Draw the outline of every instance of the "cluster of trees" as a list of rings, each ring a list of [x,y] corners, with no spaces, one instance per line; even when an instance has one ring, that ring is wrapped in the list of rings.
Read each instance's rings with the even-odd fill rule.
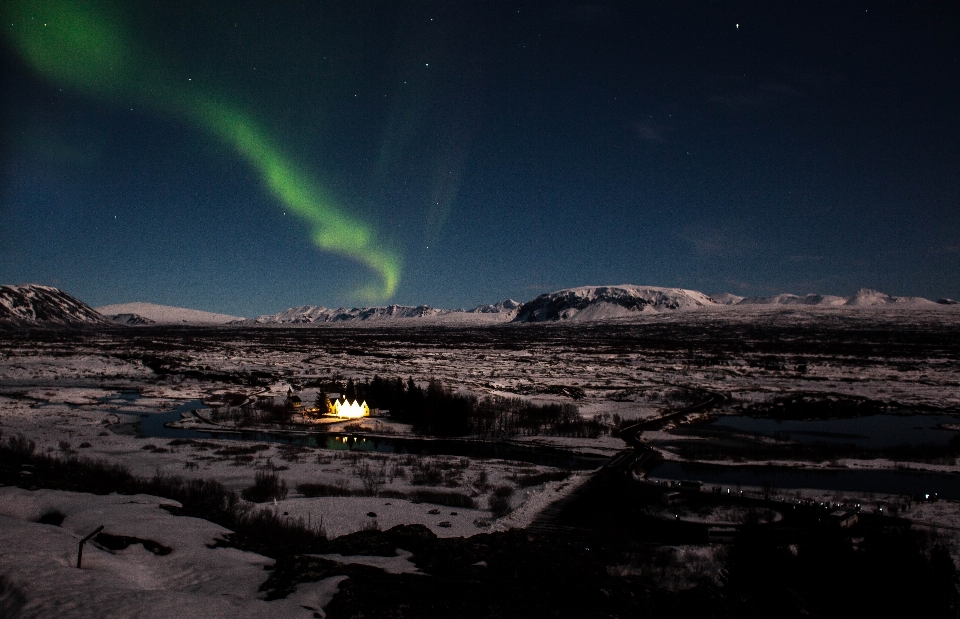
[[[419,386],[411,378],[404,382],[401,378],[387,379],[376,376],[370,382],[348,383],[344,393],[349,399],[352,392],[358,400],[364,400],[372,407],[390,410],[392,417],[400,421],[412,424],[415,431],[443,436],[458,436],[473,434],[489,437],[521,434],[530,435],[551,434],[564,436],[597,437],[605,431],[605,424],[598,418],[588,420],[581,417],[577,406],[569,404],[535,404],[522,399],[490,396],[482,398],[454,391],[437,380],[431,380],[425,388]]]
[[[390,379],[375,376],[372,380],[314,383],[319,389],[315,402],[303,404],[317,406],[321,411],[329,406],[329,394],[336,393],[350,401],[365,402],[372,408],[387,409],[395,420],[411,424],[416,432],[441,436],[478,435],[482,437],[493,437],[519,435],[552,435],[594,439],[609,430],[609,424],[599,415],[591,419],[582,418],[576,405],[568,404],[537,404],[517,397],[488,396],[481,398],[453,390],[437,380],[431,380],[424,389],[410,378],[405,381],[398,377]],[[253,404],[240,407],[228,406],[214,408],[210,417],[215,421],[232,421],[242,426],[266,423],[290,423],[292,411],[274,398],[260,398]],[[614,415],[614,427],[620,422]]]

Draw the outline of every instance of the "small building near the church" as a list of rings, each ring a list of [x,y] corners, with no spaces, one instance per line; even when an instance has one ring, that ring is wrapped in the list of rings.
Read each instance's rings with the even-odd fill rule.
[[[840,508],[829,514],[827,520],[837,527],[844,529],[854,526],[859,521],[859,516],[856,510],[852,508]]]
[[[288,389],[287,397],[284,402],[285,407],[293,411],[300,411],[303,407],[303,403],[300,397],[293,394],[292,389]]]

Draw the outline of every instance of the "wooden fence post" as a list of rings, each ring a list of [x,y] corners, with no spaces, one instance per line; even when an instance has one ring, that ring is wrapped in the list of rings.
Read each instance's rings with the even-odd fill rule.
[[[96,530],[89,534],[81,540],[80,540],[78,548],[77,569],[81,568],[82,553],[84,544],[91,538],[96,535],[104,529],[104,525],[102,525],[96,529]]]

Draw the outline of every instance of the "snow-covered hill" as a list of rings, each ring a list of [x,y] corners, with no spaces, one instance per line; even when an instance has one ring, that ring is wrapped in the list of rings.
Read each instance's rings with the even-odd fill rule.
[[[802,296],[791,294],[784,294],[768,297],[755,297],[742,299],[736,305],[794,305],[828,307],[928,307],[936,304],[934,302],[920,297],[897,297],[869,289],[862,289],[848,297],[843,297],[831,295],[809,294]]]
[[[685,289],[621,285],[617,286],[590,286],[567,289],[541,295],[518,308],[515,322],[537,322],[566,320],[589,321],[628,317],[640,313],[687,309],[719,305],[702,292]]]
[[[515,314],[521,304],[513,299],[509,299],[493,304],[480,305],[468,311],[469,313],[496,314]]]
[[[238,324],[255,325],[312,325],[366,323],[391,323],[408,324],[412,322],[422,322],[432,324],[483,324],[509,321],[514,317],[519,304],[511,299],[495,304],[480,306],[471,310],[456,309],[452,310],[434,308],[426,305],[412,306],[391,305],[380,307],[355,308],[349,309],[341,308],[333,309],[320,306],[304,306],[291,308],[274,315],[264,315],[252,320],[247,320]]]
[[[742,301],[744,297],[729,293],[710,294],[710,298],[716,303],[720,305],[735,305]]]
[[[737,305],[782,305],[823,306],[836,306],[845,305],[848,301],[843,297],[831,295],[809,294],[801,296],[793,294],[780,294],[775,296],[765,297],[757,297],[745,298],[738,302]]]
[[[243,324],[286,324],[290,325],[340,323],[344,322],[392,320],[406,318],[417,318],[434,317],[451,311],[449,310],[439,310],[425,305],[415,306],[390,305],[383,307],[353,308],[352,309],[338,308],[334,309],[321,306],[303,306],[291,308],[273,315],[262,315],[253,320],[244,321]]]
[[[244,318],[198,310],[140,302],[109,305],[96,308],[98,312],[125,324],[196,325],[215,325],[244,320]],[[129,322],[131,318],[123,315],[134,315],[152,322],[149,323],[139,322]]]
[[[911,306],[923,307],[935,305],[935,302],[919,297],[902,297],[892,296],[875,290],[867,289],[862,289],[846,299],[845,305],[861,307],[868,306],[886,306],[913,307]]]
[[[100,325],[111,324],[108,319],[81,301],[54,287],[32,284],[18,286],[8,285],[0,285],[0,322],[17,325],[47,325],[51,326],[62,325]]]

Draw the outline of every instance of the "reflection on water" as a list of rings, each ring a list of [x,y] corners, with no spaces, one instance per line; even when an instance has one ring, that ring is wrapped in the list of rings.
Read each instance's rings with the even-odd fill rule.
[[[337,436],[328,436],[324,442],[323,448],[338,450],[348,450],[377,451],[375,441],[366,437],[348,436]]]
[[[929,473],[893,470],[846,470],[797,469],[784,467],[743,466],[721,466],[690,463],[664,462],[650,471],[648,477],[673,480],[699,480],[708,485],[719,485],[730,487],[738,485],[760,487],[771,484],[776,488],[804,488],[911,495],[923,493],[936,493],[943,499],[960,499],[960,474]]]

